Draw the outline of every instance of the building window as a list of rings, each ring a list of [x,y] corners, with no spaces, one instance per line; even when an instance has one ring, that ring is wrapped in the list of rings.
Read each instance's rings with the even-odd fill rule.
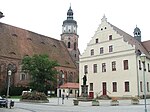
[[[94,55],[94,49],[91,49],[91,56]]]
[[[149,92],[149,82],[147,82],[147,92]]]
[[[72,89],[70,89],[69,92],[71,95],[73,93]]]
[[[20,80],[26,80],[26,74],[25,73],[21,73],[20,76]]]
[[[102,72],[106,72],[106,63],[102,63]]]
[[[113,61],[112,64],[112,71],[116,71],[116,61]]]
[[[74,44],[74,50],[76,50],[76,41]]]
[[[97,73],[97,64],[94,64],[93,67],[93,72],[96,73]]]
[[[142,80],[141,82],[140,80],[140,91],[143,92]]]
[[[148,72],[150,72],[150,67],[148,62]]]
[[[88,65],[85,65],[84,68],[84,74],[87,74],[88,72]]]
[[[96,43],[98,43],[98,37],[96,40]]]
[[[93,91],[93,83],[90,83],[90,91]]]
[[[68,43],[68,47],[69,49],[71,45],[69,41]]]
[[[113,82],[113,92],[117,92],[117,82]]]
[[[113,45],[109,46],[109,52],[113,52],[113,46],[111,46]]]
[[[129,88],[129,82],[125,82],[125,92],[129,92],[130,91]]]
[[[100,50],[100,54],[103,54],[104,50],[103,52],[103,47],[101,47]]]
[[[124,70],[128,70],[128,60],[124,60],[123,62],[124,64]]]
[[[139,70],[141,70],[141,61],[139,59]]]
[[[109,35],[109,40],[112,40],[112,35]]]

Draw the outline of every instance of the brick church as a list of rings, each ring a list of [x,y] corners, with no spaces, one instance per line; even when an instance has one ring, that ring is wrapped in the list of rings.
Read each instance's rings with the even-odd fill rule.
[[[73,12],[71,8],[72,7],[70,7],[67,13],[67,19],[63,22],[62,29],[61,40],[59,40],[49,37],[30,31],[20,28],[3,23],[0,22],[0,91],[4,88],[6,88],[8,83],[8,70],[12,70],[12,74],[10,78],[10,87],[13,86],[18,87],[23,86],[27,87],[29,83],[30,79],[30,75],[21,71],[21,62],[24,56],[32,56],[35,54],[47,54],[51,60],[57,60],[60,65],[60,66],[56,68],[61,73],[57,75],[57,78],[62,82],[58,83],[61,85],[61,84],[69,82],[74,83],[78,82],[78,66],[77,62],[79,61],[79,55],[78,42],[77,27],[77,23],[73,18]],[[4,17],[3,13],[1,11],[0,14],[0,18]],[[62,76],[63,73],[63,78]]]

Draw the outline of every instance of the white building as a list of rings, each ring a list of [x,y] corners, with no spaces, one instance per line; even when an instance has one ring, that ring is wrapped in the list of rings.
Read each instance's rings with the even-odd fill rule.
[[[86,73],[87,79],[88,90],[88,94],[90,97],[94,97],[103,95],[107,95],[111,97],[121,97],[142,96],[144,93],[144,87],[143,74],[145,74],[146,80],[146,94],[149,95],[150,93],[150,66],[149,68],[150,60],[150,53],[149,55],[150,47],[150,41],[141,42],[141,32],[139,28],[137,26],[134,30],[134,38],[130,35],[111,24],[111,23],[107,22],[107,18],[105,16],[101,19],[101,23],[98,28],[94,35],[90,41],[87,45],[87,47],[83,54],[80,56],[79,67],[80,67],[79,72],[79,78],[80,86],[79,84],[80,92],[80,96],[81,94],[81,86],[83,82],[82,78]],[[143,53],[147,56],[145,64],[145,68],[146,70],[147,71],[143,72],[143,64],[140,57],[141,53]]]

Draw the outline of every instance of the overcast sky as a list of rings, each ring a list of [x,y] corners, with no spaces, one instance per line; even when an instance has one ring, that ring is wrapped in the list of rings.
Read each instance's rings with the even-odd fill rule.
[[[88,42],[90,41],[98,27],[104,14],[106,15],[108,22],[109,22],[114,25],[123,30],[131,35],[133,35],[133,31],[136,26],[136,25],[141,29],[142,37],[142,41],[149,40],[150,40],[149,30],[150,20],[150,1],[148,0],[0,0],[0,10],[5,16],[4,18],[0,19],[0,23],[1,22],[18,27],[38,33],[44,35],[60,40],[60,35],[62,32],[62,25],[63,21],[67,19],[67,12],[71,4],[72,9],[74,13],[74,20],[76,20],[78,25],[79,44],[79,48],[81,53],[82,54],[86,47]]]

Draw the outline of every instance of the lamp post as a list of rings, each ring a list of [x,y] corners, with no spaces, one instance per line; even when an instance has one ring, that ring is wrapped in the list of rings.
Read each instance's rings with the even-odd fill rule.
[[[10,79],[12,72],[11,70],[8,70],[8,84],[7,89],[7,93],[6,97],[8,98],[9,97],[9,93],[10,83]]]
[[[146,55],[145,54],[141,54],[140,58],[141,56],[141,60],[143,64],[143,74],[144,88],[144,102],[145,108],[145,112],[147,112],[146,101],[146,87],[145,74],[145,69],[146,71],[145,66]]]

